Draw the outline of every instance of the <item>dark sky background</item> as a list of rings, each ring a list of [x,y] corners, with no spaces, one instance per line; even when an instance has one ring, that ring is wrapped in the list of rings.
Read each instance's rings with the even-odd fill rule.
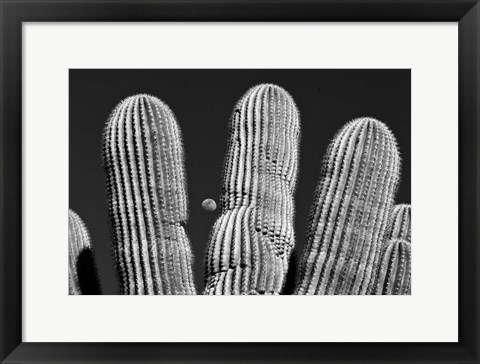
[[[302,253],[308,214],[320,171],[320,164],[328,144],[338,129],[355,117],[370,116],[385,122],[396,136],[402,158],[402,177],[396,203],[410,203],[411,187],[410,169],[411,131],[411,85],[410,70],[334,70],[324,69],[280,70],[194,70],[159,69],[151,70],[71,70],[69,75],[69,204],[84,220],[90,231],[103,294],[118,294],[118,284],[111,257],[110,234],[107,218],[105,179],[102,163],[102,132],[108,116],[117,103],[126,97],[138,93],[147,93],[158,97],[167,103],[175,114],[182,130],[186,159],[190,215],[187,227],[194,253],[197,290],[203,292],[203,261],[210,231],[219,210],[210,213],[202,209],[201,204],[205,198],[211,198],[218,202],[221,191],[221,178],[227,143],[228,122],[236,102],[252,85],[266,82],[278,84],[292,95],[300,111],[302,130],[300,164],[296,197],[296,248],[293,256],[285,293],[291,293],[295,276],[296,265]]]

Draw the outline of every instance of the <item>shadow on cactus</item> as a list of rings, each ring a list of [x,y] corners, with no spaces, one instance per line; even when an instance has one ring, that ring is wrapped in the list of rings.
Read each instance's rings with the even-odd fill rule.
[[[69,225],[68,229],[69,233],[69,295],[96,295],[101,294],[101,289],[91,244],[89,232],[83,220],[73,211],[69,209]]]
[[[211,230],[205,258],[204,295],[277,295],[286,292],[298,295],[332,295],[411,294],[411,209],[409,205],[394,205],[400,178],[401,161],[395,136],[383,122],[369,117],[357,118],[344,125],[333,138],[320,165],[320,177],[313,198],[307,230],[306,243],[301,260],[290,259],[295,245],[294,218],[300,142],[300,115],[293,98],[285,89],[273,84],[260,84],[249,89],[236,104],[230,119],[229,134],[223,172],[219,215]],[[153,96],[141,94],[126,98],[117,105],[108,119],[103,136],[103,153],[113,257],[120,285],[120,293],[129,295],[196,294],[192,267],[193,255],[186,229],[188,203],[181,131],[173,112],[164,102]],[[89,236],[84,223],[71,211],[69,215],[70,269],[70,292],[85,292],[78,276],[95,276],[87,267],[94,264]]]
[[[94,252],[89,248],[84,248],[80,253],[77,260],[77,271],[79,283],[80,290],[82,293],[82,295],[97,295],[101,294],[101,289],[98,277],[94,256]]]

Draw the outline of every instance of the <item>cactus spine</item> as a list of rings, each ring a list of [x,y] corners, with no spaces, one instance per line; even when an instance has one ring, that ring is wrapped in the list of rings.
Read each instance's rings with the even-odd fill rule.
[[[121,294],[195,294],[195,289],[192,270],[192,254],[190,244],[184,226],[188,217],[186,183],[181,132],[174,115],[166,104],[157,98],[149,95],[135,95],[125,99],[115,108],[108,121],[104,133],[103,157],[106,174],[109,210],[113,240],[113,250],[115,263],[121,283]]]
[[[247,91],[237,104],[231,119],[229,144],[224,169],[221,205],[222,211],[212,230],[206,258],[205,281],[205,294],[279,294],[283,286],[294,241],[293,219],[294,215],[294,202],[293,197],[296,183],[300,129],[299,115],[293,99],[285,90],[278,86],[270,84],[260,84]]]
[[[388,240],[382,250],[380,257],[380,263],[378,269],[375,295],[407,295],[411,293],[411,206],[403,204],[395,206],[391,218],[387,233]]]
[[[296,290],[296,294],[370,294],[373,289],[375,270],[378,261],[382,240],[385,234],[399,179],[400,167],[400,159],[395,139],[390,130],[380,121],[370,118],[357,118],[343,127],[330,144],[322,166],[322,171],[311,212],[306,245],[301,264],[299,283]]]
[[[81,279],[79,271],[79,260],[86,250],[91,250],[91,242],[88,230],[85,224],[79,216],[73,210],[69,209],[68,218],[69,223],[68,228],[69,254],[69,295],[80,295],[86,293],[82,291]],[[83,290],[86,290],[84,285]]]

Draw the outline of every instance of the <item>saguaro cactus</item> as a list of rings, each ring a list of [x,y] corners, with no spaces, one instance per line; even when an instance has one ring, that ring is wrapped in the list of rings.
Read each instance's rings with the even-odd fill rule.
[[[376,286],[376,295],[408,295],[411,291],[411,244],[405,240],[401,239],[392,239],[387,242],[382,251],[380,258],[380,263],[378,271],[378,278]]]
[[[113,248],[115,263],[121,283],[121,294],[195,294],[195,290],[192,269],[192,254],[190,244],[184,226],[188,217],[187,206],[186,180],[181,132],[173,113],[167,105],[156,97],[141,94],[129,97],[124,100],[115,108],[108,121],[104,133],[104,143],[103,152],[107,183],[109,210],[113,239]]]
[[[393,239],[400,239],[405,240],[410,243],[411,241],[411,205],[407,204],[400,204],[395,206],[390,218],[390,223],[387,230],[386,235],[388,240]]]
[[[401,295],[410,294],[411,290],[411,205],[402,204],[396,205],[391,216],[386,236],[388,240],[383,247],[381,252],[380,261],[377,272],[375,294],[394,295]]]
[[[69,295],[96,294],[100,294],[100,289],[95,265],[91,248],[91,242],[88,230],[85,224],[79,216],[73,210],[69,209],[68,218],[69,223],[68,228],[69,254]]]
[[[393,207],[393,201],[399,180],[400,166],[400,159],[395,139],[390,130],[380,121],[366,117],[353,120],[341,129],[330,144],[322,166],[322,171],[311,212],[306,245],[301,264],[299,283],[296,290],[296,294],[370,294],[373,289],[375,270],[378,261],[381,244],[386,232],[389,216]]]
[[[279,294],[283,286],[289,259],[294,242],[293,220],[294,216],[294,202],[293,197],[296,184],[300,127],[299,115],[293,99],[283,88],[272,84],[260,84],[247,91],[237,104],[231,119],[229,145],[224,168],[222,197],[221,202],[222,211],[212,230],[206,259],[205,294]]]

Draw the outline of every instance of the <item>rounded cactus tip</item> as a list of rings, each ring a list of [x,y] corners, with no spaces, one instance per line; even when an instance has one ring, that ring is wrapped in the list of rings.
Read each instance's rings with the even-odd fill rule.
[[[364,116],[356,118],[355,118],[346,125],[360,127],[367,126],[374,127],[380,129],[385,132],[393,136],[393,134],[387,125],[383,122],[375,118],[368,116]]]
[[[376,134],[379,135],[379,133],[385,135],[389,139],[391,144],[398,153],[398,144],[394,135],[390,128],[387,125],[387,124],[375,118],[367,116],[362,116],[364,117],[359,117],[352,120],[344,127],[349,128],[357,129],[355,128],[370,128],[370,130],[376,130]],[[397,156],[400,157],[400,155]]]
[[[235,110],[238,113],[241,104],[246,102],[249,97],[264,97],[271,98],[271,100],[279,105],[284,102],[280,100],[285,100],[286,104],[291,107],[294,111],[297,117],[295,119],[298,124],[299,118],[299,111],[297,106],[292,96],[287,90],[280,86],[276,84],[272,83],[261,83],[251,87],[243,96],[239,101]]]
[[[73,210],[70,207],[68,212],[69,214],[69,218],[79,221],[78,220],[82,221],[81,220],[81,219],[79,215]]]
[[[261,83],[251,87],[250,91],[254,91],[263,89],[266,90],[272,91],[276,91],[285,95],[291,96],[284,88],[276,84],[272,83]]]
[[[122,101],[118,104],[121,104],[139,100],[149,101],[153,101],[158,102],[162,104],[165,104],[165,102],[159,98],[153,95],[145,93],[137,93],[139,94],[134,94],[126,97],[122,99]]]

